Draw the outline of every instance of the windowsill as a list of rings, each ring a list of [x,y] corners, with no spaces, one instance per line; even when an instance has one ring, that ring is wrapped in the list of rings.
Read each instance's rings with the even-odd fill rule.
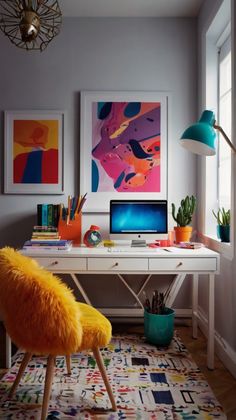
[[[219,253],[224,257],[227,259],[232,260],[234,256],[234,252],[233,245],[232,243],[221,242],[217,237],[218,236],[202,234],[201,237],[202,242],[209,248]]]

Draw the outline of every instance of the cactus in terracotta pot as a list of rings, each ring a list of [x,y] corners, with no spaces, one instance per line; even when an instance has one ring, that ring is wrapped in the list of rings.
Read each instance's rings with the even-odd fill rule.
[[[190,224],[192,220],[192,217],[196,207],[196,198],[192,195],[191,197],[187,196],[183,199],[181,200],[181,204],[179,208],[178,207],[178,211],[176,214],[176,208],[174,203],[172,203],[172,215],[177,224],[177,226],[186,226]]]
[[[188,225],[191,223],[194,212],[196,208],[196,197],[192,196],[187,196],[183,199],[181,201],[180,206],[176,212],[176,207],[174,203],[172,203],[172,216],[175,221],[176,221],[177,225],[178,226],[174,228],[175,230],[176,238],[176,242],[189,242],[192,231],[192,227]]]

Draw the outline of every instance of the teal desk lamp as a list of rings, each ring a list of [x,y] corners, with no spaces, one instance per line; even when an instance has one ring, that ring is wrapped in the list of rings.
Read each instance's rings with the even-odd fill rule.
[[[236,149],[224,131],[220,126],[216,125],[215,117],[213,112],[208,110],[204,110],[202,114],[200,120],[196,123],[187,128],[184,132],[181,138],[181,142],[182,146],[192,152],[201,155],[210,156],[216,154],[215,142],[216,138],[216,129],[221,133],[228,144],[236,154]]]

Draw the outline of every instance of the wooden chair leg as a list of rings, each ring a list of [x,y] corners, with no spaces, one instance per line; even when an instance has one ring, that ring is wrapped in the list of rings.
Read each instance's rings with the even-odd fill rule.
[[[25,353],[24,357],[19,368],[16,378],[11,389],[9,393],[9,397],[11,398],[14,394],[15,390],[16,392],[17,387],[19,384],[23,374],[32,356],[32,354],[30,353]]]
[[[117,411],[116,403],[114,398],[112,390],[108,379],[104,364],[101,354],[98,348],[94,348],[93,351],[94,356],[96,360],[97,364],[101,374],[111,403],[113,412],[114,411]]]
[[[68,375],[71,375],[71,360],[70,355],[66,355],[66,361],[67,371]]]
[[[49,402],[51,389],[52,382],[54,373],[55,361],[55,357],[51,355],[49,355],[47,365],[45,382],[45,386],[43,400],[42,411],[41,416],[41,420],[46,420]]]

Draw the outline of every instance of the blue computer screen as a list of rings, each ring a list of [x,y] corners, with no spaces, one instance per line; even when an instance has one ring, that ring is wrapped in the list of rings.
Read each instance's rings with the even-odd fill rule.
[[[118,234],[119,233],[167,233],[168,229],[167,222],[167,200],[110,200],[110,233]]]

